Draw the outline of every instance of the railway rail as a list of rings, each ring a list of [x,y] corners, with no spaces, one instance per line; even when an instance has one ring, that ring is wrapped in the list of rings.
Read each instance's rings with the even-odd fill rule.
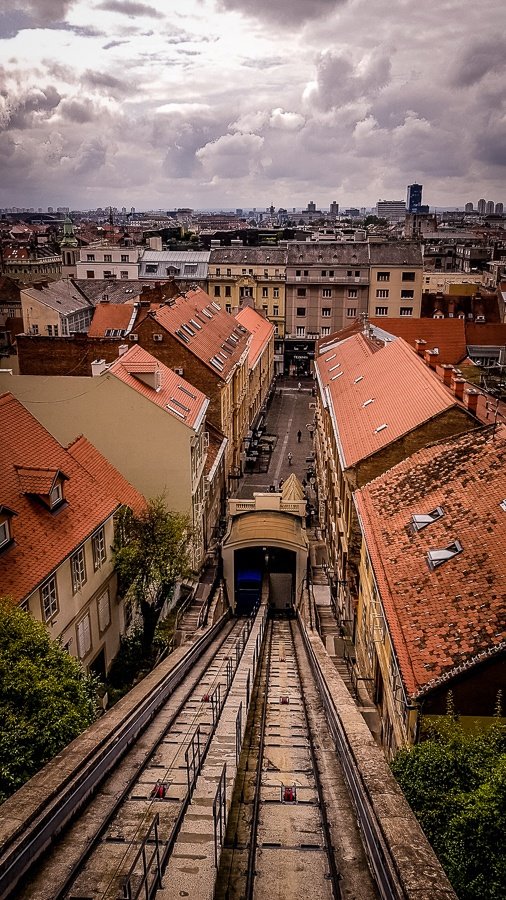
[[[225,624],[222,631],[216,626],[194,645],[178,667],[163,680],[156,693],[137,706],[130,715],[90,757],[48,807],[27,826],[19,837],[3,847],[0,857],[0,897],[22,897],[28,900],[59,900],[85,897],[89,900],[116,900],[121,897],[136,897],[139,885],[148,886],[151,896],[176,836],[179,822],[191,797],[191,793],[251,628],[252,619],[239,619]],[[157,853],[145,855],[155,839]]]
[[[279,900],[305,895],[336,900],[342,896],[379,897],[369,869],[342,774],[323,715],[317,689],[297,625],[285,620],[271,620],[251,709],[248,738],[244,746],[215,893],[216,900],[232,900],[271,897],[274,883]]]

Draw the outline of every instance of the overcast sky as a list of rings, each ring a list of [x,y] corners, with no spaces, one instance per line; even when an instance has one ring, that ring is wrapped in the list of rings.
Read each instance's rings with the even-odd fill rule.
[[[421,181],[426,204],[456,206],[482,198],[505,202],[506,112],[504,29],[504,0],[263,0],[35,0],[0,0],[0,206],[93,208],[110,204],[126,208],[224,207],[306,206],[311,199],[324,209],[335,199],[342,205],[371,206],[379,199],[404,199],[408,182]]]

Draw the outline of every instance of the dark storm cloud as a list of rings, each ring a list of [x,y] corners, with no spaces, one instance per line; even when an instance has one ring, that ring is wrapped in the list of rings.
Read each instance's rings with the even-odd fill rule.
[[[132,0],[105,0],[98,5],[97,8],[111,12],[115,12],[133,18],[140,16],[146,16],[156,18],[163,18],[163,14],[156,9],[146,4]]]
[[[340,6],[344,5],[348,0],[296,0],[257,0],[219,0],[219,6],[223,9],[229,11],[243,13],[248,16],[266,20],[270,20],[281,23],[286,27],[296,27],[304,22],[331,14]]]
[[[124,44],[128,44],[130,40],[113,40],[103,45],[102,49],[107,50],[120,46]]]
[[[75,4],[76,0],[18,0],[17,5],[18,9],[27,13],[33,24],[46,26],[56,22],[60,22],[64,21],[71,7]]]
[[[476,41],[467,48],[460,59],[453,81],[454,85],[458,87],[468,87],[481,81],[486,75],[497,72],[506,67],[506,60],[503,37]]]
[[[17,129],[25,129],[31,127],[34,117],[38,114],[42,114],[42,117],[49,115],[58,107],[62,99],[58,91],[52,86],[48,86],[43,89],[39,88],[32,88],[17,98],[9,98],[5,126],[8,130]]]
[[[0,39],[9,39],[15,37],[20,31],[31,27],[33,21],[31,17],[24,12],[19,10],[14,10],[0,13]]]
[[[318,106],[325,111],[376,93],[387,84],[390,78],[390,71],[391,65],[389,57],[385,54],[376,54],[359,65],[353,61],[346,54],[330,51],[320,55],[317,65],[317,91],[315,97]]]
[[[92,88],[105,89],[106,92],[113,94],[127,94],[131,87],[125,82],[105,72],[100,72],[88,70],[82,76],[82,82]]]
[[[171,177],[189,177],[196,174],[199,170],[200,165],[196,156],[196,152],[211,142],[215,141],[222,135],[228,124],[228,118],[220,121],[211,113],[206,114],[197,112],[188,117],[178,112],[168,117],[160,116],[155,123],[153,131],[153,142],[155,146],[165,146],[166,150],[163,166],[164,173]]]
[[[88,98],[82,99],[70,98],[61,102],[59,112],[66,120],[75,123],[80,124],[93,121],[96,117],[95,110],[92,101]]]

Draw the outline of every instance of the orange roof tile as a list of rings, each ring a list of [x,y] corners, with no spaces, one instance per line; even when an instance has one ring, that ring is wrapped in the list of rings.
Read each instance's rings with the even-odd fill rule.
[[[183,344],[203,362],[214,374],[225,381],[232,372],[239,360],[247,349],[251,336],[241,325],[202,289],[198,288],[187,291],[184,296],[177,296],[149,315],[159,326],[167,331],[178,341]]]
[[[455,406],[462,407],[455,397],[401,337],[380,347],[372,343],[361,334],[356,334],[327,348],[314,362],[321,393],[330,406],[337,428],[337,437],[343,468],[352,466],[411,431],[423,423]]]
[[[55,469],[26,467],[15,465],[15,467],[18,477],[21,490],[21,493],[48,496],[53,488],[56,479],[59,474],[64,475]]]
[[[193,428],[199,427],[209,404],[209,399],[200,391],[175,372],[157,360],[148,352],[138,345],[132,347],[123,355],[113,362],[108,371],[130,387],[163,409],[174,418]],[[148,378],[149,384],[142,380],[144,373]]]
[[[100,303],[95,310],[92,321],[88,330],[88,337],[104,337],[107,331],[125,331],[128,327],[133,314],[133,302],[126,301],[124,304],[106,303]],[[106,335],[111,336],[121,337],[121,335]]]
[[[104,490],[78,462],[11,394],[3,394],[0,398],[0,502],[18,514],[13,523],[15,542],[0,555],[0,583],[2,592],[21,602],[118,508],[118,503],[108,491]],[[64,493],[67,504],[52,512],[35,497],[22,491],[18,472],[20,468],[25,470],[44,471],[53,475],[57,472],[66,474]],[[46,490],[49,482],[47,478],[37,483]],[[29,487],[38,487],[32,480]]]
[[[420,696],[452,676],[458,666],[468,666],[478,662],[486,655],[506,648],[506,510],[501,505],[506,498],[506,426],[500,426],[495,430],[488,426],[421,450],[397,465],[355,493],[354,497],[405,687],[411,697]],[[427,551],[448,548],[457,539],[463,550],[431,571],[427,559]],[[411,528],[412,515],[426,515],[438,507],[443,509],[443,516],[417,532]]]
[[[479,345],[486,346],[502,346],[506,345],[506,323],[493,323],[490,322],[481,324],[471,323],[466,324],[466,332],[467,344],[473,346]]]
[[[271,339],[274,333],[274,326],[254,309],[251,307],[245,307],[235,315],[236,320],[246,328],[253,336],[252,340],[249,347],[248,356],[249,367],[253,368]]]
[[[467,355],[466,342],[466,324],[464,320],[457,318],[434,319],[430,318],[413,318],[409,317],[391,318],[375,317],[370,319],[370,324],[397,337],[403,338],[411,347],[415,348],[415,340],[426,340],[426,350],[439,349],[438,363],[443,364],[451,364],[455,365],[462,361]]]
[[[146,507],[146,498],[134,487],[124,477],[99,451],[86,437],[80,436],[66,448],[77,461],[109,495],[113,496],[118,502],[129,507],[137,514],[143,511]]]

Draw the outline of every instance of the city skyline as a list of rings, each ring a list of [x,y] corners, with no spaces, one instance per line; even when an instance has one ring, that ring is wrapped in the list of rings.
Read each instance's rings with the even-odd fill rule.
[[[372,7],[363,0],[268,3],[264,0],[187,0],[183,11],[174,2],[123,0],[19,0],[15,9],[0,14],[3,85],[0,102],[0,163],[4,176],[0,190],[0,207],[64,205],[85,209],[115,205],[140,209],[265,207],[305,207],[309,199],[325,210],[334,198],[342,207],[371,205],[381,198],[404,199],[408,183],[424,184],[424,204],[457,207],[478,196],[502,202],[504,175],[504,61],[498,3],[488,0],[478,9],[449,2],[418,5],[406,0],[393,7],[381,0]]]

